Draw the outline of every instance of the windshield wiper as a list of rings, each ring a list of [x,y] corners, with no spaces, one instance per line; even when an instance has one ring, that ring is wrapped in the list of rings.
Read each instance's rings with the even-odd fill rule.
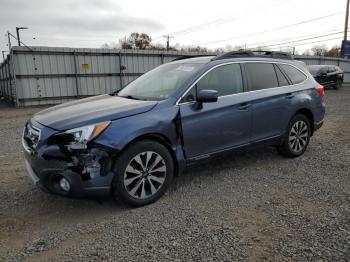
[[[128,96],[119,96],[121,97],[130,99],[139,100],[143,100],[141,99],[131,95],[126,95]]]
[[[114,91],[111,93],[109,94],[112,96],[118,96],[118,92],[121,90],[118,90]]]

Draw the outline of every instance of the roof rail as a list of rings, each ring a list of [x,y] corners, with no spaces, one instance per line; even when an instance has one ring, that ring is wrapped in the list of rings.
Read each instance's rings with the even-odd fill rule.
[[[233,51],[222,54],[217,56],[212,59],[212,61],[224,59],[234,58],[247,57],[262,57],[267,58],[265,57],[271,58],[282,59],[293,60],[293,58],[290,54],[285,52],[265,51],[260,50],[258,51],[247,50],[244,50],[240,51]]]
[[[202,54],[204,55],[184,55],[177,57],[170,62],[186,59],[199,57],[214,56],[216,55],[206,55]]]

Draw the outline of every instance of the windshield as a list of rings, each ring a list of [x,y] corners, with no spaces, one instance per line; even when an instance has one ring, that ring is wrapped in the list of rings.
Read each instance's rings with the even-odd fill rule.
[[[185,64],[176,63],[174,64],[166,64],[158,67],[144,74],[129,84],[118,93],[118,96],[126,97],[135,99],[146,100],[164,100],[171,96],[174,92],[200,68],[204,65],[202,64]]]

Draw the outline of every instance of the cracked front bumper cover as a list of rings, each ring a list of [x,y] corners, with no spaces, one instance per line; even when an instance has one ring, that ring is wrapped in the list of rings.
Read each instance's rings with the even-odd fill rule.
[[[34,149],[30,148],[24,139],[22,141],[24,152],[26,169],[34,184],[44,191],[65,196],[78,197],[106,197],[110,195],[110,188],[113,177],[113,173],[96,167],[96,161],[103,156],[109,156],[106,152],[102,150],[95,145],[84,153],[80,153],[69,155],[65,152],[62,152],[62,148],[57,145],[50,145],[45,142],[45,126],[42,131],[43,135],[43,142]],[[61,189],[59,185],[59,181],[62,177],[66,178],[69,182],[71,186],[70,190],[67,192]]]

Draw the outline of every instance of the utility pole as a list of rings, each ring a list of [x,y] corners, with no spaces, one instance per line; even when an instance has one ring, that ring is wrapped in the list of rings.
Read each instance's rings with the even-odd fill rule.
[[[292,51],[293,49],[292,54],[295,55],[295,53],[296,47],[294,47],[296,46],[292,47]]]
[[[166,38],[167,42],[167,50],[169,50],[170,45],[169,41],[171,37],[172,38],[173,37],[169,35],[165,35],[162,37]]]
[[[7,31],[8,42],[9,52],[11,52],[11,44],[10,33],[11,32]]]
[[[347,0],[346,7],[345,21],[344,32],[344,40],[347,40],[348,23],[349,15],[349,2],[350,0]]]
[[[16,27],[16,32],[17,36],[18,46],[21,46],[20,35],[19,34],[19,30],[26,29],[28,29],[28,27]]]

